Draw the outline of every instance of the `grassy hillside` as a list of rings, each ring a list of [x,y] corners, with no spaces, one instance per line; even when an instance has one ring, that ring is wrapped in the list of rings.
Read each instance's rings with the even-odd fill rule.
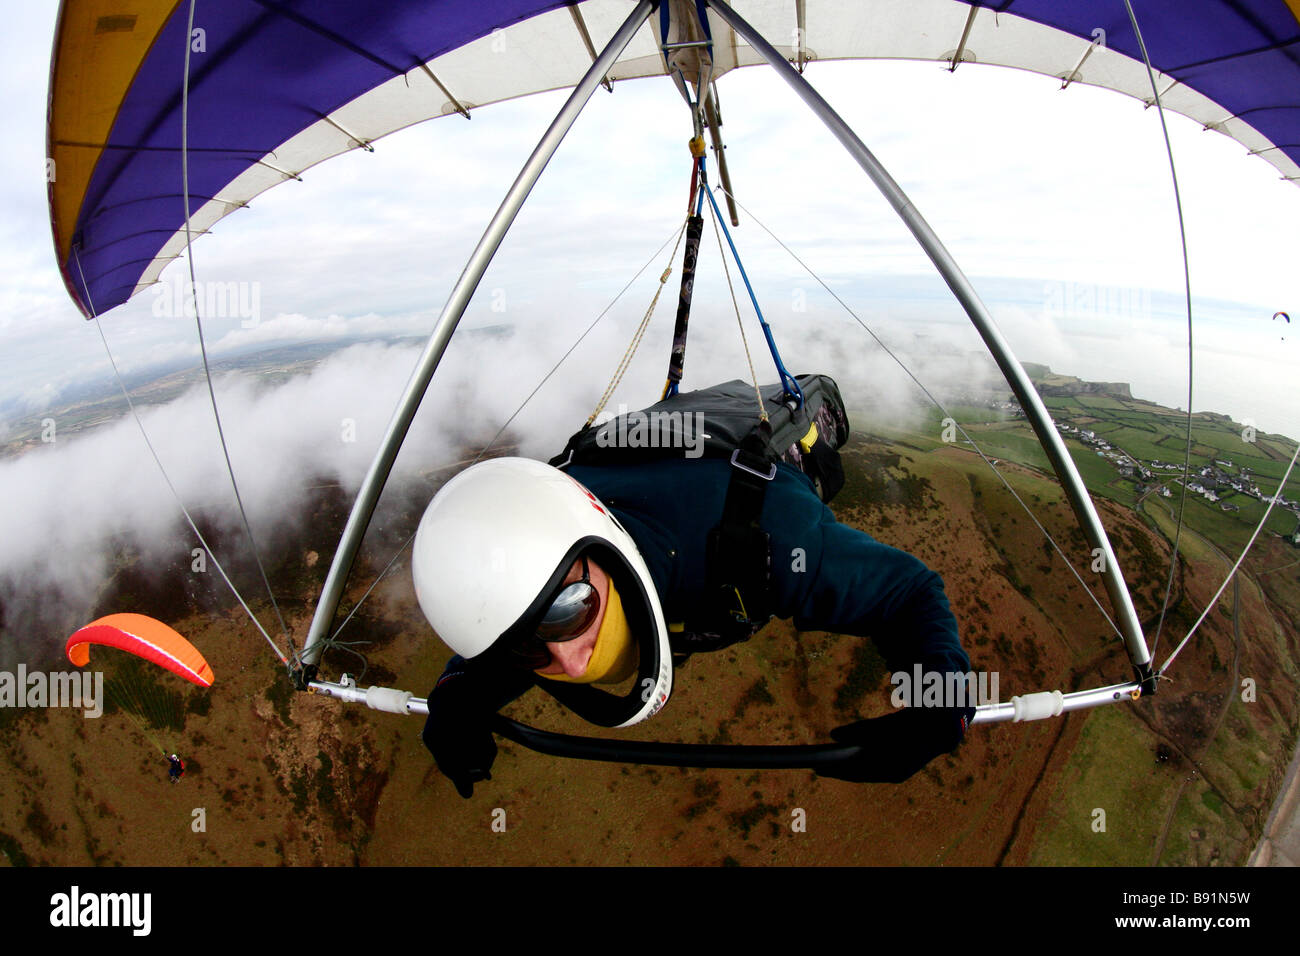
[[[110,678],[134,690],[96,721],[67,710],[0,712],[0,860],[12,864],[791,864],[1241,864],[1255,844],[1295,741],[1300,609],[1300,550],[1266,534],[1238,582],[1183,650],[1155,697],[1040,722],[977,726],[957,754],[940,758],[903,785],[854,785],[798,771],[698,771],[560,760],[502,741],[492,778],[463,801],[437,771],[419,739],[421,722],[293,693],[261,638],[236,610],[187,597],[186,568],[149,569],[124,554],[103,598],[108,607],[129,599],[169,620],[205,651],[219,679],[207,693],[154,674],[127,673],[108,651],[101,658]],[[840,519],[919,556],[942,574],[975,669],[997,673],[1000,697],[1047,689],[1075,690],[1125,681],[1130,675],[1091,556],[1024,423],[972,405],[960,417],[1034,515],[1032,519],[968,444],[942,441],[939,417],[899,432],[861,412],[845,456],[847,484],[834,506]],[[888,674],[870,642],[773,623],[749,643],[692,660],[677,673],[678,690],[662,715],[619,736],[692,742],[801,743],[824,741],[832,727],[888,710]],[[1172,500],[1129,493],[1112,464],[1087,451],[1079,456],[1150,636],[1159,622],[1170,553]],[[420,617],[404,560],[344,633],[370,661],[363,680],[427,693],[449,655]],[[1162,661],[1201,612],[1235,555],[1236,522],[1189,506],[1178,573],[1156,658]],[[283,544],[271,569],[294,635],[301,642],[343,505],[324,491],[303,538]],[[1065,397],[1095,431],[1112,426],[1130,443],[1141,433],[1169,459],[1177,415],[1108,394]],[[546,728],[589,734],[592,729],[535,692],[510,705],[509,715]],[[181,785],[167,784],[164,749],[178,749],[190,764]],[[1197,429],[1207,454],[1225,454],[1218,422]],[[1270,437],[1250,452],[1263,468],[1289,446]],[[338,650],[327,655],[324,673],[358,669],[356,656]],[[396,542],[410,530],[394,520],[385,532]],[[353,601],[377,569],[359,571]]]

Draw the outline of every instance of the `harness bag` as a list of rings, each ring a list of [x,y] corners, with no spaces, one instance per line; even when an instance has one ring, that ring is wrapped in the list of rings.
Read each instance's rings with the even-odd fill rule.
[[[802,471],[812,482],[822,502],[829,502],[845,483],[839,452],[849,437],[848,417],[838,386],[829,376],[810,374],[796,377],[804,398],[802,406],[777,383],[760,388],[768,421],[760,421],[753,387],[740,379],[672,396],[644,409],[623,413],[602,424],[584,427],[570,438],[564,451],[549,462],[554,466],[632,464],[676,458],[727,458],[733,464],[720,522],[709,532],[707,560],[709,601],[700,620],[691,622],[691,630],[674,633],[674,648],[687,656],[695,651],[714,650],[747,639],[770,619],[770,540],[759,522],[767,485],[776,474],[776,462],[784,462]]]

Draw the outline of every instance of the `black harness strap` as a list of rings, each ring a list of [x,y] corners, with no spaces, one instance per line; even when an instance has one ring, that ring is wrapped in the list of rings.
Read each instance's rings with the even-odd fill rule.
[[[667,397],[679,384],[682,380],[693,289],[703,222],[702,216],[693,215],[688,218],[679,298],[668,372],[663,397]]]
[[[747,639],[771,618],[771,569],[770,536],[762,529],[759,521],[768,486],[776,473],[776,464],[769,451],[770,425],[761,421],[731,455],[732,467],[721,522],[709,533],[707,561],[709,590],[713,597],[715,624],[720,633],[738,640]]]

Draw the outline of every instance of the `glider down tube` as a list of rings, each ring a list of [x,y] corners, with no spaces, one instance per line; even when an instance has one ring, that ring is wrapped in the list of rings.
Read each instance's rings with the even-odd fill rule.
[[[722,0],[706,0],[707,5],[779,73],[862,167],[914,235],[969,316],[1005,376],[1049,458],[1091,548],[1102,550],[1103,566],[1102,577],[1116,615],[1126,648],[1144,693],[1154,693],[1155,685],[1149,649],[1111,544],[1081,477],[1036,390],[964,273],[908,197],[861,140],[800,73],[753,28]]]
[[[346,524],[319,599],[297,671],[297,685],[302,690],[313,679],[325,641],[366,528],[412,420],[451,337],[478,284],[529,192],[580,112],[631,39],[656,6],[652,0],[641,0],[572,92],[524,166],[485,231],[447,301],[395,411],[379,449],[362,484]]]

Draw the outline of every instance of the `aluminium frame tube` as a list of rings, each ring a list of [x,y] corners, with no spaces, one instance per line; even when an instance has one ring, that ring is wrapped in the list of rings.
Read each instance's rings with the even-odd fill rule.
[[[514,181],[471,256],[446,303],[396,409],[355,500],[317,604],[306,643],[299,657],[299,687],[305,687],[313,678],[347,580],[376,505],[410,425],[452,335],[482,277],[533,186],[579,114],[629,42],[658,4],[653,0],[640,0],[574,89]]]
[[[1066,713],[1137,698],[1141,693],[1141,683],[1130,682],[1087,690],[1068,693],[1057,691],[1036,693],[1013,697],[1009,701],[978,705],[971,724],[1034,720],[1059,716]]]
[[[976,724],[1043,719],[1075,711],[1133,699],[1139,695],[1142,686],[1136,681],[1069,693],[1054,691],[1015,696],[1007,701],[978,705],[971,723]],[[313,679],[307,687],[310,691],[350,703],[364,704],[373,709],[396,713],[427,716],[427,700],[405,691],[375,686],[363,689],[350,680],[338,683]]]
[[[492,731],[542,754],[590,760],[690,767],[739,768],[818,768],[854,756],[857,746],[833,743],[804,745],[708,745],[582,737],[544,731],[498,715],[493,718]],[[1071,693],[1052,691],[1013,697],[1009,701],[978,705],[971,725],[1046,719],[1072,712],[1139,698],[1142,685],[1133,682]],[[340,683],[312,680],[308,685],[308,691],[384,712],[414,716],[428,716],[427,700],[405,691],[375,686],[363,688],[345,676]]]
[[[795,68],[751,26],[722,0],[706,0],[707,6],[758,52],[822,121],[869,176],[918,241],[972,321],[1012,389],[1044,449],[1091,548],[1100,549],[1103,560],[1102,577],[1129,656],[1146,694],[1154,692],[1151,658],[1136,611],[1109,539],[1084,483],[1043,402],[975,290],[944,245],[895,180],[846,123]]]

